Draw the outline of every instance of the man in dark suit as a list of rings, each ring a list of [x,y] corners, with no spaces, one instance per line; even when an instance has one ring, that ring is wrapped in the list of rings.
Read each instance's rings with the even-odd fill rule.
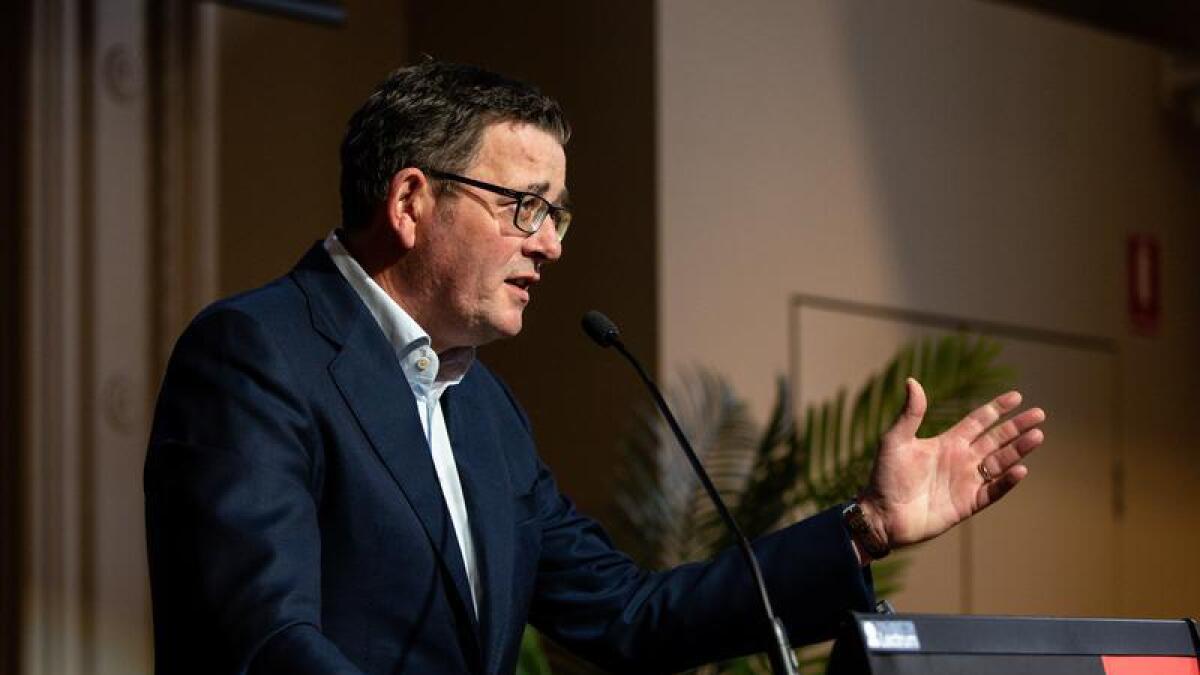
[[[394,72],[351,119],[342,148],[343,226],[311,249],[290,274],[260,289],[218,302],[195,318],[175,348],[160,395],[144,474],[158,672],[165,673],[511,673],[526,621],[590,660],[619,672],[669,671],[764,648],[765,627],[749,574],[736,552],[664,572],[644,572],[614,548],[597,525],[574,510],[536,454],[528,421],[513,396],[473,355],[476,346],[520,332],[523,312],[544,265],[558,259],[570,220],[564,151],[569,129],[557,104],[536,89],[478,69],[432,62]],[[794,642],[827,638],[843,611],[873,606],[867,563],[894,548],[931,538],[1000,497],[1026,474],[1020,459],[1040,443],[1042,412],[1035,408],[995,424],[1020,403],[1016,392],[997,397],[937,439],[914,438],[926,403],[918,383],[909,381],[909,405],[882,445],[873,479],[856,502],[810,518],[754,543],[777,607]]]

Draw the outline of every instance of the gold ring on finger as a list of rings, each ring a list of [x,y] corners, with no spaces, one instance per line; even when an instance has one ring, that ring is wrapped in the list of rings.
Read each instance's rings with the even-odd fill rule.
[[[982,478],[985,483],[991,482],[994,478],[990,471],[984,462],[980,462],[977,467],[978,471]]]

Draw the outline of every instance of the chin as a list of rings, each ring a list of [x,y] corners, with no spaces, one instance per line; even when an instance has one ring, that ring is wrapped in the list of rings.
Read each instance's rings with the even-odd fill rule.
[[[502,317],[497,320],[487,321],[481,328],[479,338],[474,343],[477,347],[498,340],[515,337],[522,331],[523,323],[520,314],[515,317]]]
[[[523,326],[521,321],[518,321],[513,324],[508,324],[502,327],[497,330],[497,338],[509,338],[516,337],[521,331]]]
[[[499,321],[494,324],[498,337],[509,338],[517,336],[521,331],[523,327],[523,317],[522,313],[518,311],[512,315],[504,317],[502,321]]]

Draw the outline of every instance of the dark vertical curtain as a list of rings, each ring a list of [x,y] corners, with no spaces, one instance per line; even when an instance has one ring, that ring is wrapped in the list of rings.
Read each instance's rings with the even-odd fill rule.
[[[23,540],[22,513],[21,411],[20,394],[23,379],[20,352],[22,317],[22,266],[24,167],[22,141],[26,136],[23,128],[27,89],[25,80],[29,46],[27,38],[30,32],[30,0],[11,0],[0,4],[0,102],[0,158],[0,672],[13,673],[19,671],[20,619]]]

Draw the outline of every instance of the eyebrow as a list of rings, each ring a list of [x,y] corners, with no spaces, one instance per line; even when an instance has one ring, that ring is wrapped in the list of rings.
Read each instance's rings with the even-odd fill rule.
[[[550,186],[549,182],[543,181],[541,182],[530,183],[525,186],[523,191],[530,192],[543,196],[548,191]]]
[[[524,191],[533,193],[544,197],[550,188],[549,182],[543,181],[534,183],[527,184]],[[569,193],[566,187],[564,187],[557,201],[556,205],[565,208],[570,208],[570,204]]]

